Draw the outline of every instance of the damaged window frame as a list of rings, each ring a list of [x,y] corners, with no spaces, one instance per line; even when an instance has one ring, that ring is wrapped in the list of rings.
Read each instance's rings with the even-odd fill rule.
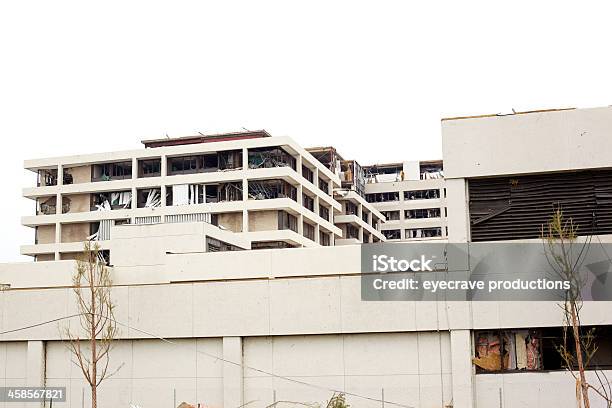
[[[381,232],[385,237],[388,240],[400,240],[401,238],[401,229],[391,229],[387,230],[382,230]]]
[[[426,208],[411,209],[405,210],[405,219],[418,219],[441,218],[441,209],[436,207]]]
[[[151,158],[149,159],[139,159],[137,163],[138,163],[138,177],[140,178],[157,177],[161,176],[161,158]]]
[[[419,190],[414,190],[404,191],[404,200],[419,200],[436,199],[440,199],[441,197],[440,189],[421,189]]]
[[[366,201],[371,203],[384,202],[395,202],[400,201],[400,196],[398,191],[394,191],[392,192],[388,192],[370,193],[366,194]]]
[[[100,163],[93,164],[91,167],[91,181],[96,182],[131,179],[132,177],[132,161],[130,160]]]
[[[289,198],[297,202],[297,188],[286,181],[282,179],[265,179],[261,180],[248,180],[248,199],[253,200],[275,199],[282,198]]]
[[[424,227],[422,228],[411,228],[405,230],[405,238],[408,239],[431,238],[435,238],[442,237],[442,227]],[[420,236],[413,236],[412,231],[420,231]]]
[[[296,165],[297,161],[294,156],[289,153],[280,146],[269,146],[271,147],[252,148],[247,151],[248,159],[248,168],[251,169],[265,168],[284,167],[290,167],[296,172]]]
[[[564,330],[566,334],[565,343],[575,358],[574,338],[570,327],[543,327],[541,328],[513,328],[478,330],[472,330],[473,342],[472,362],[477,375],[484,374],[516,373],[527,372],[543,372],[566,371],[566,364],[559,351],[558,347],[564,343]],[[612,370],[612,327],[602,325],[598,326],[581,326],[581,333],[591,333],[593,337],[592,341],[597,348],[585,370]],[[516,333],[526,333],[538,339],[537,352],[537,361],[529,361],[519,364],[517,350]],[[496,334],[500,344],[500,350],[506,350],[505,345],[509,343],[510,347],[507,352],[494,354],[499,354],[496,362],[492,357],[490,361],[485,361],[486,356],[480,356],[480,352],[484,351],[485,344],[481,345],[483,349],[479,351],[479,337],[488,333]],[[514,342],[508,341],[513,333],[515,337]],[[529,357],[526,344],[525,354]],[[512,345],[514,345],[514,353],[512,353]],[[572,368],[577,371],[577,365]],[[490,367],[481,367],[486,364]],[[514,361],[510,360],[514,355]]]

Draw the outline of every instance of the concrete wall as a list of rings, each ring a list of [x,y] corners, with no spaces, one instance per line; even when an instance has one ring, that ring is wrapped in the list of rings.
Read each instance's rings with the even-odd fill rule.
[[[248,213],[249,231],[253,232],[258,231],[269,231],[278,229],[278,211],[252,211]]]
[[[85,241],[90,234],[90,223],[72,223],[70,224],[61,224],[61,242],[67,243],[68,242],[76,242]]]
[[[71,174],[73,178],[73,184],[87,183],[91,181],[91,165],[84,165],[82,166],[77,166],[66,168],[67,172]]]
[[[234,212],[232,213],[222,213],[218,214],[218,224],[228,229],[233,232],[242,232],[243,228],[242,227],[242,213],[238,212]]]
[[[612,166],[609,153],[612,149],[612,139],[609,134],[612,124],[612,106],[602,108],[582,109],[463,119],[442,121],[443,152],[445,173],[446,178],[461,178],[496,175],[518,174],[606,167]]]
[[[55,225],[42,225],[35,228],[37,228],[36,232],[38,244],[55,243],[55,229],[56,231]]]
[[[91,194],[72,194],[64,196],[70,200],[70,209],[69,213],[73,213],[84,212],[90,211],[91,207]]]

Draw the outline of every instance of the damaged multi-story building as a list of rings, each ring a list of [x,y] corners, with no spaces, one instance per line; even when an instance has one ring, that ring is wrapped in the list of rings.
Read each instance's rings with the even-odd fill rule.
[[[0,381],[4,385],[67,386],[69,407],[87,405],[89,396],[80,371],[71,361],[58,326],[72,321],[74,258],[84,239],[96,239],[110,255],[107,263],[114,280],[111,296],[117,305],[116,318],[122,325],[111,356],[111,370],[120,370],[99,388],[99,406],[177,407],[181,402],[208,407],[266,407],[325,403],[335,391],[344,393],[353,407],[446,407],[461,408],[576,407],[576,381],[564,368],[555,346],[562,340],[563,315],[557,302],[501,301],[362,301],[361,252],[386,238],[377,230],[398,229],[403,240],[408,229],[442,228],[440,245],[491,242],[540,241],[540,230],[558,205],[580,226],[577,234],[612,244],[612,107],[447,118],[442,121],[443,180],[439,161],[362,167],[327,148],[304,150],[290,139],[256,134],[218,136],[215,141],[168,139],[146,142],[147,148],[129,152],[26,161],[26,168],[41,172],[40,186],[26,188],[23,194],[38,201],[40,214],[25,216],[23,224],[38,227],[37,244],[25,246],[23,252],[49,262],[1,264]],[[585,375],[596,384],[597,374],[612,378],[611,302],[585,302],[581,315],[582,326],[595,329],[598,348]],[[395,200],[367,199],[368,194],[390,196]],[[388,245],[422,246],[418,241]],[[338,245],[368,241],[371,245]]]
[[[23,224],[35,228],[35,244],[22,246],[22,253],[34,256],[38,261],[72,259],[80,253],[83,240],[95,239],[106,255],[111,252],[110,228],[117,225],[162,224],[172,229],[170,224],[198,221],[206,223],[206,239],[190,245],[190,250],[250,249],[330,246],[343,243],[376,242],[385,239],[379,228],[385,217],[361,199],[349,213],[343,213],[349,208],[339,201],[335,192],[341,187],[338,177],[289,137],[271,137],[265,130],[235,133],[143,141],[145,149],[26,161],[26,168],[38,174],[38,186],[24,189],[24,197],[36,200],[37,214],[22,218]],[[353,236],[342,230],[342,217],[351,218],[358,213],[361,232]]]

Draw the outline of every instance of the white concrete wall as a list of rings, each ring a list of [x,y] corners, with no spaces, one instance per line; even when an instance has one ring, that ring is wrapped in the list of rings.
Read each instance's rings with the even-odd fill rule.
[[[519,114],[515,115],[481,117],[442,121],[443,150],[445,179],[498,175],[519,174],[607,167],[611,166],[612,139],[609,134],[612,127],[612,107]]]

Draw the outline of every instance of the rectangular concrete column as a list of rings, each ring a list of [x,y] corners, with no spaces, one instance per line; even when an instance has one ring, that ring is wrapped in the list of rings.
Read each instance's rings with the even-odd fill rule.
[[[44,373],[45,375],[45,346],[43,341],[27,341],[27,364],[26,368],[27,370],[26,374],[27,376],[26,380],[27,386],[36,387],[43,387],[45,384]]]
[[[453,408],[472,408],[474,403],[473,382],[473,373],[471,357],[472,357],[471,336],[470,330],[451,330],[450,337],[451,346],[452,384]]]
[[[223,406],[226,408],[235,408],[243,405],[243,370],[242,366],[243,362],[242,337],[223,337],[223,344]]]
[[[447,226],[448,224],[448,241],[454,243],[460,243],[467,242],[470,236],[469,223],[469,212],[467,186],[465,179],[448,179],[445,181],[446,193],[447,193],[446,204],[448,211]]]

